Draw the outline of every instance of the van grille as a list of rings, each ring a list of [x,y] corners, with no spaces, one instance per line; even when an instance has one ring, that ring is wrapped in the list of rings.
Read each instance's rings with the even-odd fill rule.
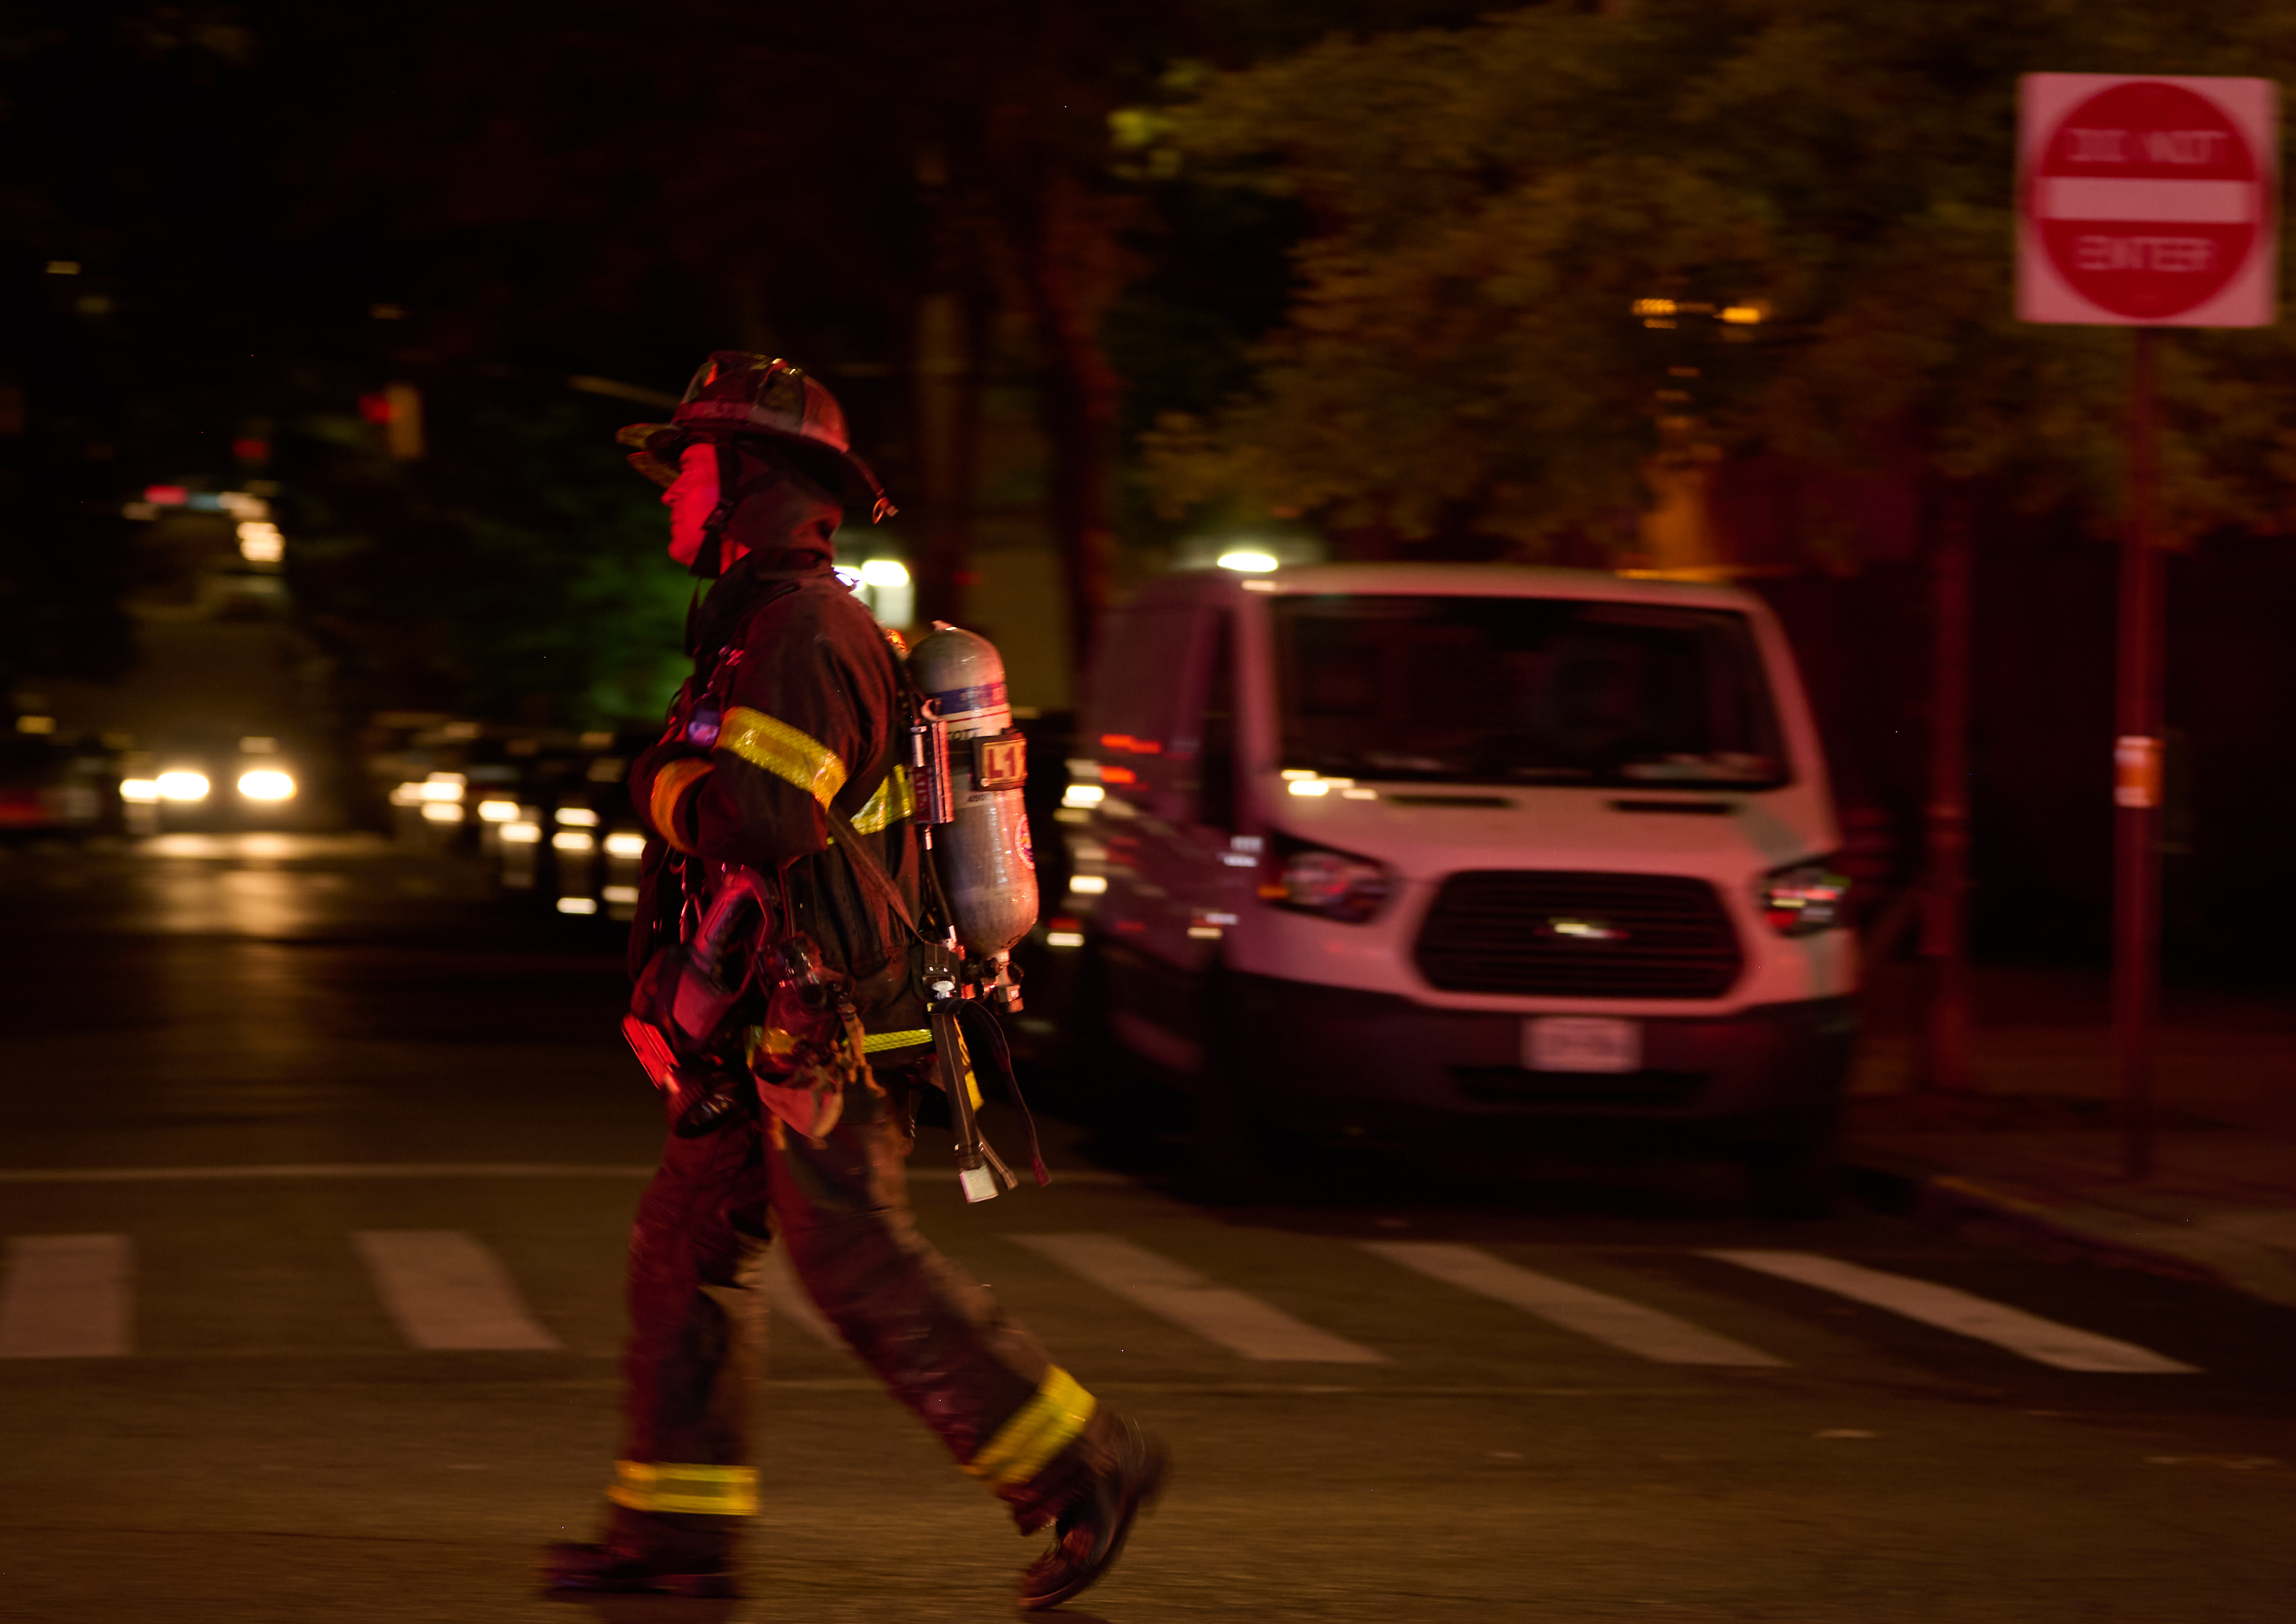
[[[1724,995],[1738,979],[1743,960],[1735,934],[1713,885],[1702,880],[1677,877],[1561,871],[1480,870],[1457,873],[1446,879],[1422,926],[1414,953],[1418,968],[1432,986],[1446,992],[1524,996],[1706,1000]]]

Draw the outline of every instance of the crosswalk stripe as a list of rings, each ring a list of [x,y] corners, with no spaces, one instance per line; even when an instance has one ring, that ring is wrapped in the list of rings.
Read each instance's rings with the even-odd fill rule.
[[[1198,1272],[1117,1236],[1088,1233],[1007,1236],[1084,1278],[1245,1358],[1250,1359],[1353,1364],[1386,1363],[1385,1355],[1314,1326],[1247,1293],[1218,1285]]]
[[[816,1341],[831,1348],[843,1350],[848,1344],[809,1298],[796,1277],[785,1248],[775,1246],[767,1253],[762,1264],[762,1284],[772,1315],[797,1325]]]
[[[2128,1342],[2071,1327],[1951,1287],[1867,1268],[1823,1255],[1789,1251],[1716,1250],[1704,1255],[1826,1291],[1976,1340],[1988,1342],[2038,1362],[2066,1370],[2124,1374],[2195,1374],[2197,1368]]]
[[[1476,1247],[1440,1243],[1366,1242],[1367,1251],[1445,1283],[1516,1307],[1571,1331],[1656,1362],[1739,1367],[1781,1367],[1785,1361],[1670,1314],[1523,1268]]]
[[[410,1342],[420,1348],[438,1350],[555,1350],[560,1342],[529,1314],[506,1269],[492,1252],[463,1232],[448,1230],[366,1230],[354,1233],[353,1240],[393,1321]]]
[[[131,1289],[135,1260],[129,1237],[121,1235],[87,1234],[13,1236],[4,1285],[0,1286],[0,1358],[119,1357],[131,1352]]]

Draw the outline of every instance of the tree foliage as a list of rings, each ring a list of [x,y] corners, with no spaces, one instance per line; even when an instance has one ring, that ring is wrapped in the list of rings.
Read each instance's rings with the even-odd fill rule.
[[[2116,0],[2046,0],[2007,9],[1968,0],[1879,8],[1849,0],[1637,0],[1621,4],[1546,4],[1490,17],[1471,29],[1332,39],[1284,60],[1191,83],[1130,126],[1140,161],[1215,184],[1267,189],[1297,198],[1314,224],[1296,253],[1297,292],[1283,324],[1258,348],[1255,384],[1211,414],[1168,414],[1147,441],[1156,486],[1168,506],[1240,502],[1409,537],[1496,533],[1530,551],[1559,533],[1616,530],[1645,499],[1644,470],[1669,417],[1714,445],[1855,466],[1913,456],[1945,477],[2003,477],[2033,503],[2072,502],[2104,517],[2119,504],[2128,337],[2117,330],[2021,325],[2013,314],[2013,176],[2018,76],[2041,70],[2281,76],[2296,66],[2296,6],[2276,0],[2195,13]],[[2177,530],[2279,525],[2296,460],[2296,355],[2277,331],[2177,334],[2164,364],[2168,518]],[[1637,320],[1636,300],[1685,306],[1675,318]],[[1762,313],[1759,324],[1716,320],[1724,306]]]

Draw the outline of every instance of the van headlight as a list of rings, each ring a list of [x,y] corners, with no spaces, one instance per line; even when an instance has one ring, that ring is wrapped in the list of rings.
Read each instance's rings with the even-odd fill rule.
[[[1767,923],[1782,936],[1799,937],[1849,925],[1851,880],[1837,869],[1830,859],[1820,858],[1772,870],[1758,883],[1755,900]]]
[[[236,788],[241,796],[251,800],[268,802],[282,802],[293,797],[297,791],[296,780],[286,771],[268,768],[250,770],[242,773],[237,780]]]
[[[1377,916],[1392,891],[1391,877],[1385,866],[1367,858],[1278,837],[1276,843],[1275,872],[1258,887],[1261,898],[1279,907],[1349,923],[1365,923]]]

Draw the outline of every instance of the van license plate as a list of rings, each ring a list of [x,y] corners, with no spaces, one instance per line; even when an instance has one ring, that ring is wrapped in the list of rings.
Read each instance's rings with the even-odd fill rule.
[[[1523,1031],[1522,1060],[1526,1069],[1543,1072],[1623,1073],[1642,1069],[1641,1030],[1636,1021],[1614,1017],[1548,1016],[1526,1019]]]

